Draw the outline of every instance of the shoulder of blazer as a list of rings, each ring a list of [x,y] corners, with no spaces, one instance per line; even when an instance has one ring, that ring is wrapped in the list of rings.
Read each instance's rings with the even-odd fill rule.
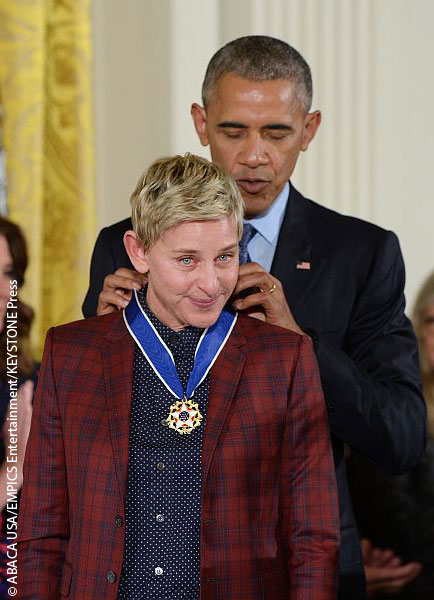
[[[87,347],[99,347],[103,344],[107,344],[107,340],[115,342],[124,337],[132,339],[125,325],[123,317],[123,311],[117,311],[117,312],[102,316],[83,319],[55,327],[50,330],[53,340],[57,344],[73,344],[74,346],[78,343]]]
[[[351,243],[358,239],[369,239],[374,240],[383,237],[388,231],[374,224],[356,217],[345,215],[326,207],[306,198],[291,185],[290,197],[281,230],[290,228],[304,231],[311,239],[326,239],[328,243],[338,242],[340,244],[346,240]]]
[[[300,344],[303,336],[284,328],[264,322],[254,318],[238,313],[237,326],[238,330],[247,341],[247,345],[248,349],[280,348],[288,346],[292,348],[297,348]]]

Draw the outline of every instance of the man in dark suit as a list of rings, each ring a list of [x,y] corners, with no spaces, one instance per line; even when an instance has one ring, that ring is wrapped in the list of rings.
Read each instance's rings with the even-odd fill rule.
[[[209,145],[213,160],[224,165],[235,178],[245,200],[247,221],[258,231],[247,245],[252,262],[242,265],[235,293],[254,288],[257,292],[235,302],[236,309],[249,311],[271,323],[308,335],[313,339],[320,370],[332,435],[340,501],[341,535],[339,597],[356,600],[365,596],[363,563],[347,485],[344,460],[344,443],[348,444],[393,474],[403,473],[416,463],[425,446],[425,408],[421,392],[416,345],[411,326],[404,313],[404,266],[397,238],[393,233],[358,219],[343,216],[303,197],[289,182],[300,151],[306,151],[322,119],[318,111],[310,112],[312,85],[309,67],[298,53],[284,42],[261,36],[249,36],[227,44],[210,61],[203,85],[203,107],[193,103],[192,114],[201,143]],[[122,253],[111,255],[109,249],[120,240],[120,232],[130,226],[127,221],[102,231],[96,245],[91,267],[91,286],[84,305],[85,314],[96,310],[99,291],[99,311],[104,312],[128,302],[131,287],[140,285],[139,276],[118,268],[131,266]],[[269,272],[277,290],[271,295],[260,291]],[[99,270],[98,261],[106,262],[104,271]]]
[[[26,456],[19,526],[19,598],[47,600],[63,597],[80,600],[160,600],[164,598],[198,600],[333,600],[336,594],[339,527],[337,490],[325,408],[312,343],[307,337],[238,314],[225,307],[238,279],[238,243],[242,233],[243,203],[236,185],[222,168],[196,156],[159,159],[140,180],[133,196],[134,231],[128,231],[123,239],[136,271],[149,274],[147,286],[134,295],[125,311],[54,328],[48,334]],[[274,294],[273,281],[266,274],[263,293]]]

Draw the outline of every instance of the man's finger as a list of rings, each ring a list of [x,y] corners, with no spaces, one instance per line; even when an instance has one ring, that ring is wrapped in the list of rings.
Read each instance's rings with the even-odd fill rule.
[[[268,292],[272,289],[277,287],[275,281],[268,275],[264,275],[255,274],[246,276],[238,280],[235,288],[233,293],[236,295],[248,288],[256,288],[260,289],[264,292]]]
[[[245,263],[239,266],[239,275],[242,276],[245,274],[256,273],[264,273],[268,274],[268,273],[259,263],[253,262],[248,262],[250,263]]]
[[[106,276],[104,280],[103,291],[109,291],[119,289],[123,289],[130,290],[134,289],[138,290],[143,287],[142,281],[136,278],[133,279],[129,277],[126,277],[114,274]]]
[[[397,577],[396,575],[392,578],[384,582],[382,590],[391,594],[399,592],[402,588],[415,578],[420,573],[422,569],[422,565],[418,563],[412,563],[404,566],[408,567],[412,567],[405,571],[401,576]]]
[[[119,294],[115,291],[110,292],[108,291],[104,291],[100,293],[97,310],[97,316],[111,313],[117,310],[121,310],[126,307],[130,300],[132,295],[131,291],[129,292],[125,291],[123,296]]]
[[[395,555],[393,551],[388,549],[384,550],[376,548],[373,552],[372,559],[372,564],[376,566],[382,567],[389,566],[397,566],[401,563],[401,559]]]
[[[268,290],[263,292],[259,291],[254,292],[243,298],[238,298],[234,299],[233,303],[234,307],[238,310],[245,310],[250,308],[254,306],[264,306],[270,299]]]
[[[103,305],[112,305],[122,309],[127,306],[132,296],[132,292],[125,290],[121,295],[116,292],[118,291],[105,291],[101,292],[100,297],[100,303]]]
[[[409,563],[395,567],[368,567],[366,570],[367,582],[382,589],[387,585],[402,585],[402,581],[409,581],[419,574],[422,568],[421,563]]]
[[[146,280],[146,275],[135,270],[126,268],[124,267],[119,267],[114,273],[114,275],[117,275],[125,277],[131,279],[135,279],[139,281],[143,279],[144,277]]]

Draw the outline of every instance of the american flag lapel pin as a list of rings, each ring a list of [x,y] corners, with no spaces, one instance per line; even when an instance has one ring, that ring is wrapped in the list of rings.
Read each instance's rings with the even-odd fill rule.
[[[311,268],[311,262],[309,261],[298,261],[296,264],[296,269],[305,270],[310,270]]]

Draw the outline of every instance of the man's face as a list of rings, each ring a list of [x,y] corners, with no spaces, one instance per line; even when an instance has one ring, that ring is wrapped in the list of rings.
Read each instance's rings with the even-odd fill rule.
[[[212,160],[224,166],[234,177],[241,191],[246,207],[246,214],[248,218],[261,213],[267,209],[276,198],[293,172],[300,152],[307,149],[320,123],[321,117],[320,112],[306,114],[296,97],[293,82],[285,80],[271,80],[260,82],[250,81],[232,73],[226,73],[218,79],[215,91],[206,109],[196,104],[192,105],[192,114],[197,132],[203,145],[210,145]]]
[[[187,222],[166,231],[161,237],[144,255],[145,270],[148,270],[148,282],[147,301],[150,308],[159,319],[175,331],[189,325],[205,328],[215,323],[234,288],[238,277],[238,233],[234,219],[224,218],[219,220],[200,222]]]

